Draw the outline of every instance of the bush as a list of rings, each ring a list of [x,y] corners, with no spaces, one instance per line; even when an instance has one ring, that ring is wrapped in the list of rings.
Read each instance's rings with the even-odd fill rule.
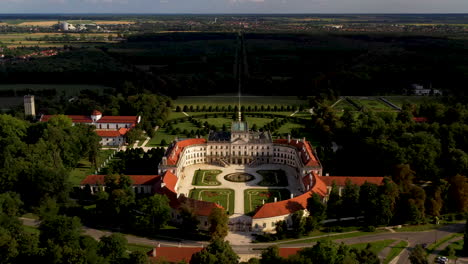
[[[376,230],[377,229],[373,226],[366,226],[362,228],[362,231],[367,232],[375,232]]]

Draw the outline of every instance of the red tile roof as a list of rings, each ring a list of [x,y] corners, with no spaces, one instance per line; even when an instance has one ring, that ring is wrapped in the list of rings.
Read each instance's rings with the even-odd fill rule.
[[[80,115],[68,115],[66,116],[73,120],[71,121],[74,123],[92,123],[90,116]],[[51,118],[55,116],[56,115],[43,115],[40,120],[42,122],[46,122],[50,120]]]
[[[104,137],[119,137],[125,135],[130,129],[125,128],[121,128],[117,130],[95,130],[95,132],[99,135],[97,136]]]
[[[130,123],[134,124],[138,123],[139,119],[139,117],[137,116],[104,116],[98,120],[97,123]]]
[[[287,258],[292,255],[296,255],[302,248],[279,248],[279,256],[285,258]]]
[[[345,186],[346,182],[348,178],[352,183],[357,185],[360,186],[367,182],[379,185],[381,185],[383,181],[384,177],[366,177],[346,176],[319,176],[322,181],[328,186],[332,186],[332,185],[334,181],[337,186]]]
[[[180,154],[183,150],[186,147],[191,145],[204,144],[206,143],[206,139],[202,138],[196,138],[192,139],[188,139],[177,142],[170,150],[170,153],[171,154],[167,155],[167,165],[176,165],[178,161]]]
[[[176,193],[175,188],[176,185],[178,180],[178,177],[169,171],[165,171],[161,177],[161,179],[162,181],[169,190]]]
[[[260,207],[253,217],[255,219],[262,218],[266,218],[284,215],[290,214],[300,210],[306,209],[307,205],[307,200],[313,193],[317,193],[319,195],[323,197],[327,194],[327,189],[325,183],[321,181],[321,178],[314,174],[312,174],[315,183],[313,187],[307,192],[303,194],[293,198],[286,200],[281,201],[274,203],[267,203]]]
[[[290,140],[289,144],[287,139],[278,139],[274,141],[274,143],[288,145],[296,147],[297,150],[301,152],[301,156],[303,163],[305,166],[316,167],[320,165],[312,150],[312,148],[309,142],[308,141],[292,140]]]
[[[157,247],[147,253],[152,259],[160,260],[164,260],[173,263],[178,263],[184,261],[188,264],[190,262],[192,255],[204,249],[201,247]]]
[[[187,205],[188,207],[192,208],[195,215],[200,216],[209,216],[214,208],[217,208],[224,209],[224,208],[216,203],[212,202],[198,200],[181,196],[178,201],[182,204],[183,203]]]
[[[158,181],[159,181],[160,177],[159,175],[128,175],[134,185],[153,185]],[[96,185],[104,185],[105,183],[105,175],[88,175],[82,182],[81,180],[81,185],[87,185],[85,184]]]
[[[413,117],[413,121],[419,123],[423,123],[428,121],[429,120],[425,117]]]

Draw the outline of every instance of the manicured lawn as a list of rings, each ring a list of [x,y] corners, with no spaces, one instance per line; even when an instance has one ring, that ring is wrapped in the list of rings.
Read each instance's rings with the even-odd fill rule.
[[[289,190],[285,189],[248,189],[244,191],[244,207],[245,215],[254,212],[256,208],[262,205],[264,200],[265,204],[266,203],[274,202],[275,196],[277,199],[277,201],[285,200],[290,198],[290,194]]]
[[[348,108],[349,109],[354,110],[358,110],[355,107],[346,100],[342,99],[344,100],[342,100],[332,108],[337,111],[341,111]]]
[[[245,120],[248,122],[249,128],[252,128],[253,125],[256,124],[258,129],[259,129],[268,123],[269,123],[274,120],[270,118],[266,118],[254,117],[246,116]]]
[[[208,189],[198,188],[196,189],[192,189],[189,194],[189,197],[194,199],[212,202],[218,203],[227,210],[230,215],[234,212],[234,191],[231,189]]]
[[[408,246],[408,242],[406,241],[400,241],[399,243],[393,246],[392,246],[390,251],[383,262],[385,264],[389,263],[390,262],[397,256]]]
[[[388,240],[384,240],[376,241],[368,243],[361,243],[349,245],[353,248],[360,250],[362,250],[366,248],[368,244],[372,245],[370,250],[376,254],[377,254],[381,251],[386,247],[392,244],[396,240],[388,239]]]
[[[161,141],[164,139],[166,142],[168,144],[174,140],[176,136],[177,135],[172,135],[167,133],[165,128],[161,128],[157,130],[154,137],[150,139],[151,140],[147,143],[146,147],[152,147],[161,146]]]
[[[203,186],[212,186],[221,185],[221,184],[216,178],[216,176],[220,174],[223,171],[217,170],[197,170],[194,175],[192,183],[192,185]]]
[[[178,97],[178,99],[174,101],[174,104],[182,106],[185,105],[189,106],[192,105],[196,106],[197,105],[203,106],[204,105],[221,106],[225,106],[229,105],[234,106],[238,104],[238,99],[237,95],[225,96],[184,96]],[[241,105],[246,106],[265,105],[263,106],[272,105],[270,106],[279,105],[299,105],[308,103],[304,100],[300,100],[295,96],[241,96]]]
[[[134,244],[127,244],[127,250],[132,252],[135,251],[141,251],[145,253],[146,253],[153,249],[153,247],[148,245]]]
[[[438,101],[440,100],[440,97],[432,96],[385,96],[385,98],[394,104],[400,107],[405,103],[409,103],[419,105],[425,102],[429,102]]]
[[[79,184],[86,176],[94,173],[95,169],[87,159],[81,159],[79,162],[77,167],[70,172],[69,181],[74,185],[79,185]],[[105,150],[100,150],[100,151],[97,158],[97,164],[98,166],[104,162],[111,154],[115,152],[115,150],[111,149],[107,149]]]
[[[257,184],[260,186],[275,186],[284,187],[288,186],[288,181],[287,176],[284,170],[258,170],[257,173],[259,174],[264,178]]]
[[[292,130],[293,129],[297,129],[304,128],[304,125],[294,123],[290,123],[288,122],[279,128],[276,132],[280,134],[290,134]]]
[[[226,126],[229,131],[232,122],[234,121],[230,118],[225,118],[221,116],[223,115],[218,115],[218,118],[208,117],[210,118],[195,118],[198,120],[202,122],[202,123],[207,122],[208,122],[209,125],[215,125],[218,130],[222,128],[223,124],[226,125]]]
[[[320,240],[327,239],[333,240],[350,238],[354,237],[370,235],[371,235],[384,232],[387,232],[383,230],[378,230],[375,232],[363,232],[361,231],[343,234],[333,235],[338,233],[326,233],[330,235],[331,236],[317,238],[313,238],[295,241],[286,242],[281,244],[296,244],[309,243],[316,242]]]
[[[395,110],[378,99],[378,97],[359,97],[355,98],[351,98],[359,104],[364,106],[367,110],[376,111],[391,111]]]
[[[169,115],[167,120],[177,119],[179,118],[188,117],[181,112],[178,112],[172,111]]]

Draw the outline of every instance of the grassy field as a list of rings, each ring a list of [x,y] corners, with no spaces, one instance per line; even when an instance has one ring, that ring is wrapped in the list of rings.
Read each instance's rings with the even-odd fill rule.
[[[386,257],[383,262],[383,264],[387,264],[389,263],[397,256],[408,246],[408,242],[406,241],[400,241],[399,243],[393,246],[392,246],[390,251]]]
[[[347,101],[345,100],[341,100],[340,102],[333,107],[333,109],[337,111],[341,111],[345,109],[348,109],[357,110],[354,106]]]
[[[284,170],[258,170],[257,173],[259,174],[264,178],[257,184],[260,186],[273,186],[284,187],[288,186],[288,181],[287,176]]]
[[[222,128],[223,125],[227,125],[225,126],[229,129],[233,120],[230,118],[225,118],[219,115],[218,116],[220,117],[216,118],[211,117],[207,118],[194,118],[196,119],[204,123],[204,122],[208,122],[211,125],[215,125],[218,130]]]
[[[429,253],[433,252],[435,250],[441,245],[450,240],[456,237],[463,236],[463,234],[459,233],[456,233],[443,237],[439,239],[434,243],[430,244],[426,249],[428,252]]]
[[[285,124],[279,128],[276,132],[280,134],[290,134],[293,128],[294,129],[304,128],[304,125],[293,123],[287,123]]]
[[[349,245],[353,248],[360,250],[362,250],[366,248],[368,244],[372,245],[370,250],[376,254],[377,254],[385,248],[392,244],[396,240],[389,239],[387,240],[381,240],[368,243],[361,243]]]
[[[127,250],[132,252],[135,251],[141,251],[145,253],[148,252],[153,249],[153,247],[148,245],[134,244],[127,244]]]
[[[439,101],[440,99],[439,97],[435,96],[385,96],[385,98],[394,104],[400,107],[405,103],[409,103],[419,105],[424,103],[425,102],[430,102]]]
[[[355,98],[351,98],[356,101],[360,104],[364,106],[367,110],[374,111],[393,111],[394,109],[389,106],[381,101],[376,97],[353,97]]]
[[[110,33],[88,33],[84,34],[80,33],[66,33],[66,35],[75,38],[80,38],[85,35],[86,39],[85,40],[75,41],[67,41],[39,40],[45,37],[55,38],[60,37],[65,34],[63,33],[52,32],[54,33],[12,33],[0,34],[0,41],[8,47],[27,46],[54,47],[63,47],[64,44],[71,45],[82,45],[83,43],[96,42],[96,40],[91,40],[91,38],[102,38],[104,39],[97,42],[104,43],[113,43],[116,41],[109,41],[108,36],[116,37],[118,34]]]
[[[171,141],[173,141],[176,136],[177,135],[171,135],[167,133],[166,129],[162,128],[160,128],[155,134],[155,135],[146,145],[146,147],[151,147],[162,146],[160,142],[164,139],[168,145]]]
[[[244,191],[244,210],[246,214],[254,212],[256,208],[262,205],[264,200],[265,204],[266,203],[274,202],[274,198],[276,197],[278,202],[279,201],[291,198],[289,190],[285,189],[248,189]]]
[[[98,93],[99,95],[103,95],[105,89],[112,89],[114,88],[104,86],[96,85],[86,85],[52,84],[0,84],[0,91],[11,90],[15,92],[26,91],[34,91],[49,90],[53,89],[57,91],[57,95],[64,95],[68,97],[79,95],[80,91],[87,90],[91,90]]]
[[[212,186],[221,185],[221,184],[216,178],[216,176],[220,174],[223,171],[217,170],[202,170],[198,169],[200,170],[195,171],[192,183],[192,185],[203,186]]]
[[[452,259],[463,256],[463,249],[464,243],[463,239],[461,239],[459,240],[454,242],[447,246],[441,253],[441,255],[446,256],[450,259]],[[449,249],[452,248],[455,250],[455,256],[449,256]]]
[[[255,123],[259,129],[260,128],[267,124],[268,123],[269,123],[273,120],[270,118],[266,118],[254,117],[246,116],[245,120],[248,122],[250,129]]]
[[[189,194],[189,197],[194,199],[212,202],[218,203],[227,210],[230,215],[234,212],[234,191],[231,189],[208,189],[198,188],[196,189],[192,189]]]
[[[378,230],[374,232],[365,232],[361,231],[349,233],[342,234],[332,233],[322,233],[322,235],[328,234],[330,236],[318,238],[303,239],[295,241],[291,241],[282,243],[280,244],[296,244],[311,243],[316,242],[320,240],[327,239],[333,240],[350,238],[355,237],[364,236],[381,233],[385,232],[387,231],[382,230]]]
[[[69,181],[74,185],[79,185],[80,183],[86,176],[94,173],[95,169],[87,159],[81,159],[77,167],[70,172]],[[97,163],[98,165],[103,163],[115,150],[100,150],[99,154],[97,158]]]
[[[183,106],[185,105],[189,106],[191,105],[195,106],[197,105],[201,106],[206,105],[209,101],[209,105],[216,106],[226,106],[230,105],[233,106],[238,105],[238,99],[237,95],[227,95],[223,96],[221,95],[219,96],[182,96],[175,100],[175,105]],[[286,105],[284,106],[291,105],[297,106],[299,105],[306,104],[306,100],[300,100],[295,96],[241,96],[241,105],[244,106],[252,106],[250,107],[265,105],[263,106],[272,105],[270,106],[279,105],[277,106]]]

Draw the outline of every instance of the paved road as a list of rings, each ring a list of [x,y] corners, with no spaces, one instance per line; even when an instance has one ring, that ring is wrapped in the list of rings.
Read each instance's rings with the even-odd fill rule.
[[[439,229],[420,232],[407,232],[385,233],[335,240],[335,241],[347,244],[363,243],[387,239],[404,240],[409,242],[409,246],[401,253],[397,262],[399,264],[408,264],[410,263],[408,259],[409,251],[416,245],[425,243],[430,244],[436,240],[456,232],[462,232],[464,229],[464,223],[457,223],[442,227]],[[178,242],[144,238],[131,235],[125,235],[129,243],[150,245],[155,246],[159,245],[164,246],[202,246],[208,243],[204,242],[184,240],[179,243]],[[254,254],[259,253],[260,250],[269,246],[277,244],[281,247],[310,247],[316,243],[281,244],[276,242],[272,243],[263,243],[240,245],[233,245],[234,251],[239,254]],[[103,231],[85,227],[83,228],[86,234],[98,239],[102,236],[110,234],[112,232]],[[38,222],[34,219],[20,218],[25,226],[37,226]],[[457,263],[468,263],[467,257],[462,259],[458,259]]]

